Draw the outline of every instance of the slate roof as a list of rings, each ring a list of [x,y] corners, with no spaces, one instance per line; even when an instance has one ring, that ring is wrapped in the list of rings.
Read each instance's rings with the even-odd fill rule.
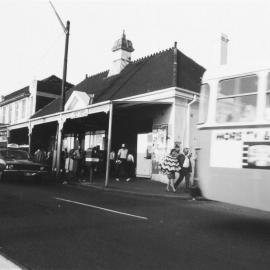
[[[187,89],[196,92],[200,91],[201,78],[205,70],[204,68],[178,50],[177,51],[177,76],[176,85],[174,85],[173,65],[174,61],[174,48],[171,48],[134,61],[128,64],[119,74],[108,77],[109,70],[103,72],[86,78],[81,82],[70,89],[65,96],[67,101],[73,90],[80,91],[84,91],[89,94],[95,94],[94,99],[94,103],[110,100],[118,99],[163,89],[175,86]],[[60,105],[60,98],[57,98],[31,117],[34,118],[58,112]]]
[[[26,95],[30,95],[29,88],[29,86],[27,86],[19,90],[13,92],[5,96],[4,97],[4,101],[6,101],[17,97],[23,95],[28,96]]]

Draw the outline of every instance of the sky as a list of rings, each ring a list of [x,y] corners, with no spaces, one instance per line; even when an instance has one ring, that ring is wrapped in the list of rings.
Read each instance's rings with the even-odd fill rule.
[[[83,80],[86,74],[91,75],[110,69],[112,61],[112,54],[111,49],[115,41],[120,38],[124,29],[128,40],[132,41],[135,50],[132,54],[132,61],[172,47],[177,40],[179,50],[207,69],[213,68],[219,64],[220,38],[221,33],[225,33],[229,37],[228,58],[228,64],[233,65],[240,63],[257,63],[270,64],[270,37],[269,33],[270,19],[270,0],[165,0],[98,0],[51,0],[64,23],[69,20],[71,24],[70,29],[70,39],[68,55],[67,81],[76,84]],[[65,35],[58,21],[52,8],[47,0],[0,0],[0,95],[5,95],[29,85],[34,79],[41,80],[53,74],[62,78],[65,40]]]

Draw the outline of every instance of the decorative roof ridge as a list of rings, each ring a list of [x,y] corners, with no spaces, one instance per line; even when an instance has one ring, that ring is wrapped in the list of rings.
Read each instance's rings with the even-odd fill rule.
[[[37,80],[38,83],[42,83],[46,84],[55,83],[55,82],[57,83],[62,82],[62,78],[59,77],[53,74],[53,75],[50,76],[46,78],[41,80]],[[74,84],[70,82],[66,81],[66,85],[72,87],[74,86]],[[52,80],[55,80],[56,78],[57,82]]]
[[[110,71],[108,70],[106,70],[101,72],[88,76],[87,75],[87,79],[100,76],[104,74],[104,75]]]
[[[128,66],[129,65],[125,66],[121,72],[116,74],[111,75],[103,78],[105,80],[106,79],[110,79],[115,77],[119,77],[124,69]]]
[[[157,52],[152,53],[152,54],[139,58],[135,60],[131,61],[131,63],[137,63],[145,60],[149,58],[153,57],[157,55],[160,55],[174,49],[174,47],[169,47],[169,48],[161,50]]]
[[[41,80],[36,80],[40,82],[45,82],[52,78],[56,78],[60,80],[62,79],[60,78],[54,74],[50,75],[50,76],[45,78]]]

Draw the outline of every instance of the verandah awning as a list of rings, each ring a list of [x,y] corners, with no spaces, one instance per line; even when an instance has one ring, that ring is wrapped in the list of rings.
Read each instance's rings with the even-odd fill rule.
[[[100,103],[90,105],[84,108],[68,111],[60,112],[53,114],[40,117],[31,119],[24,122],[12,124],[11,123],[8,127],[9,130],[13,130],[31,126],[33,126],[47,123],[61,120],[64,121],[68,119],[73,119],[78,118],[85,117],[92,114],[103,112],[108,113],[110,104],[113,103],[118,108],[134,107],[137,106],[155,105],[162,104],[166,105],[172,104],[172,102],[166,101],[119,101],[115,101],[108,101]]]
[[[12,124],[8,126],[8,129],[11,130],[27,127],[47,123],[61,120],[64,121],[67,119],[72,119],[76,118],[85,117],[88,115],[103,112],[107,113],[109,110],[109,106],[110,102],[102,102],[102,103],[90,105],[84,108],[68,111],[61,112],[36,118],[30,119],[27,121],[19,123]]]

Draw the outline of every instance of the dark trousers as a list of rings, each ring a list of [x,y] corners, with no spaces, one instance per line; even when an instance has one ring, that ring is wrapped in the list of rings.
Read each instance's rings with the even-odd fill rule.
[[[126,168],[127,160],[125,159],[120,159],[121,163],[116,165],[115,172],[115,177],[118,178],[121,176],[126,177],[127,173],[126,169],[128,168]]]
[[[134,175],[134,163],[130,161],[127,161],[126,166],[127,178],[132,178]]]
[[[115,169],[116,167],[115,160],[110,160],[110,176],[113,177],[115,176]]]
[[[185,183],[186,189],[189,189],[190,187],[190,169],[186,168],[181,168],[180,172],[180,176],[179,177],[175,183],[174,185],[176,189],[177,188],[183,180],[185,177]]]

